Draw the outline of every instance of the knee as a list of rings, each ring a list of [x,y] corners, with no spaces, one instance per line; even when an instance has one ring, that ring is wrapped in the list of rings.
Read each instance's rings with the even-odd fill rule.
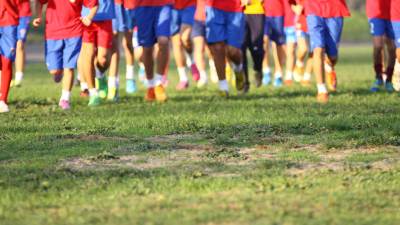
[[[57,75],[61,75],[62,74],[62,70],[56,69],[58,70],[51,70],[49,71],[51,75],[56,76]]]
[[[169,42],[169,38],[167,37],[159,37],[157,41],[158,42],[159,48],[160,50],[164,50],[168,49]]]
[[[104,55],[99,56],[97,57],[97,61],[98,65],[102,67],[106,67],[108,63],[107,57]]]
[[[236,58],[241,57],[241,50],[235,47],[229,46],[227,49],[228,56],[232,58]]]

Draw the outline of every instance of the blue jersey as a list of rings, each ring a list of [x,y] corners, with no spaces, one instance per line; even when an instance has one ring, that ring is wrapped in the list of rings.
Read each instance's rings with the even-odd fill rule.
[[[93,20],[94,21],[100,21],[111,20],[115,18],[115,11],[114,0],[99,0],[98,2],[99,4],[97,12]],[[82,10],[82,16],[86,16],[89,14],[90,10],[89,8],[83,7]]]

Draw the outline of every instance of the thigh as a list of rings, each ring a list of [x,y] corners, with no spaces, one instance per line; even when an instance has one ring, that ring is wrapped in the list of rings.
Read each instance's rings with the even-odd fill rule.
[[[18,29],[18,33],[17,35],[18,41],[21,41],[25,43],[27,38],[28,33],[30,25],[31,17],[20,17],[19,22]]]
[[[194,17],[196,8],[195,6],[191,6],[186,8],[181,11],[181,19],[182,25],[184,25],[193,26],[194,22]]]
[[[64,44],[62,40],[46,40],[45,45],[45,53],[46,65],[49,71],[54,70],[59,70],[63,69],[63,52]]]
[[[242,44],[244,39],[245,27],[245,18],[243,13],[241,12],[230,12],[229,14],[228,12],[227,23],[227,41],[226,41],[228,45],[236,48],[241,49]]]
[[[82,38],[80,37],[74,37],[76,38],[72,38],[64,39],[63,59],[63,68],[66,69],[72,69],[76,68],[77,64],[77,60],[79,56],[80,51],[82,44]]]
[[[155,34],[157,39],[161,37],[169,37],[171,36],[171,32],[170,28],[171,26],[171,22],[172,6],[170,5],[166,5],[164,6],[158,7],[157,12],[156,18],[157,18],[155,26]]]
[[[112,31],[112,23],[109,19],[108,21],[103,21],[103,22],[99,24],[97,32],[97,46],[102,47],[107,49],[111,49],[112,45],[113,34]]]
[[[338,48],[341,40],[341,36],[343,28],[343,18],[339,17],[337,18],[329,18],[325,19],[327,32],[325,32],[326,38],[326,52],[328,56],[335,57],[338,55]]]
[[[171,31],[170,31],[172,36],[173,36],[179,33],[181,24],[181,10],[176,9],[172,9],[171,12]]]
[[[310,41],[311,51],[312,51],[316,48],[325,48],[326,43],[325,38],[325,31],[326,33],[325,27],[325,23],[323,19],[323,18],[317,16],[311,15],[307,17],[307,23],[309,31]]]
[[[207,7],[206,10],[207,15],[206,20],[206,38],[208,43],[213,43],[222,42],[227,40],[227,31],[225,17],[225,12],[222,11],[212,7]]]
[[[17,41],[17,26],[6,26],[8,27],[3,27],[1,28],[0,41],[0,48],[1,54],[12,61],[14,61],[15,57],[15,52]]]
[[[201,37],[205,37],[205,22],[199,21],[196,20],[193,25],[191,36],[192,38]]]
[[[399,49],[400,47],[400,22],[398,22],[392,21],[392,26],[394,34],[396,47]]]
[[[264,15],[259,14],[261,15],[248,15],[248,20],[247,24],[249,28],[250,36],[251,40],[251,44],[254,48],[255,47],[262,49],[263,45],[264,24]]]
[[[157,12],[154,7],[140,7],[136,9],[136,19],[138,30],[138,39],[139,45],[143,46],[144,47],[152,47],[156,42],[157,41],[154,27],[156,22],[156,18],[157,18],[155,13]]]

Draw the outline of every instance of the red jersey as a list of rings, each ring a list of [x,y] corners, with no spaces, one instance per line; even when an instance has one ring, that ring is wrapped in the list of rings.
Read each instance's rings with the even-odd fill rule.
[[[206,5],[223,11],[230,12],[243,12],[243,8],[241,5],[241,0],[207,0]]]
[[[19,20],[18,13],[19,9],[18,8],[18,0],[1,0],[0,3],[0,26],[4,27],[5,26],[14,26],[19,24]],[[11,6],[14,9],[14,13],[10,13],[9,10],[8,12],[5,6],[5,1],[9,2]],[[18,15],[14,15],[15,12]]]
[[[391,0],[391,5],[390,9],[391,15],[391,20],[394,21],[400,22],[400,0]]]
[[[123,3],[124,8],[129,9],[134,9],[136,6],[136,1],[134,0],[118,0]],[[116,3],[119,4],[121,3]]]
[[[197,0],[195,16],[195,20],[205,22],[206,18],[206,9],[205,11],[206,4],[206,0]]]
[[[287,0],[285,0],[284,3],[285,14],[284,17],[284,27],[291,27],[295,26],[296,15],[292,9],[292,4]]]
[[[284,16],[285,14],[284,0],[264,0],[263,3],[265,14],[266,16],[273,17],[277,17]]]
[[[159,6],[172,5],[174,4],[174,0],[135,0],[136,4],[136,6],[140,7],[147,6]]]
[[[304,7],[305,5],[306,15],[313,15],[318,16],[324,18],[343,17],[347,17],[351,15],[349,11],[345,0],[305,0]]]
[[[123,5],[121,4],[123,4],[123,0],[114,0],[115,4]]]
[[[188,7],[195,6],[196,4],[196,0],[175,0],[174,8],[180,10]]]
[[[32,16],[32,14],[30,4],[30,0],[20,0],[19,5],[19,16],[22,17],[28,17]]]
[[[391,0],[367,0],[366,3],[366,12],[367,16],[369,19],[373,18],[386,19],[390,20],[390,10],[387,10],[391,8]]]
[[[98,5],[98,0],[76,0],[75,3],[72,3],[68,0],[38,0],[43,4],[47,3],[46,20],[46,29],[45,34],[46,39],[56,40],[77,37],[82,36],[83,30],[83,25],[81,21],[80,22],[82,7],[83,5],[88,8],[91,8]]]

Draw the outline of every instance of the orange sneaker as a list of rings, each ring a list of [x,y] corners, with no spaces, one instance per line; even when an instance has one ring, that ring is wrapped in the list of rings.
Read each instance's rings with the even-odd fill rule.
[[[291,86],[293,84],[293,80],[291,79],[286,79],[285,78],[284,83],[286,86]]]
[[[161,85],[159,85],[154,88],[155,97],[158,102],[163,102],[167,101],[167,97],[164,87]]]
[[[333,92],[336,92],[337,88],[337,79],[336,72],[334,71],[331,72],[326,74],[327,75],[326,78],[326,82],[329,90]]]
[[[304,79],[303,78],[305,72],[305,68],[303,67],[296,66],[294,72],[294,78],[295,82],[300,82]]]
[[[148,88],[147,91],[145,98],[146,101],[148,102],[152,102],[156,100],[156,97],[154,88]]]
[[[301,79],[301,85],[305,87],[307,87],[311,86],[311,82],[312,81],[303,79],[302,81]]]
[[[324,104],[328,103],[329,99],[329,94],[327,93],[318,93],[317,97],[317,101],[322,104]]]

